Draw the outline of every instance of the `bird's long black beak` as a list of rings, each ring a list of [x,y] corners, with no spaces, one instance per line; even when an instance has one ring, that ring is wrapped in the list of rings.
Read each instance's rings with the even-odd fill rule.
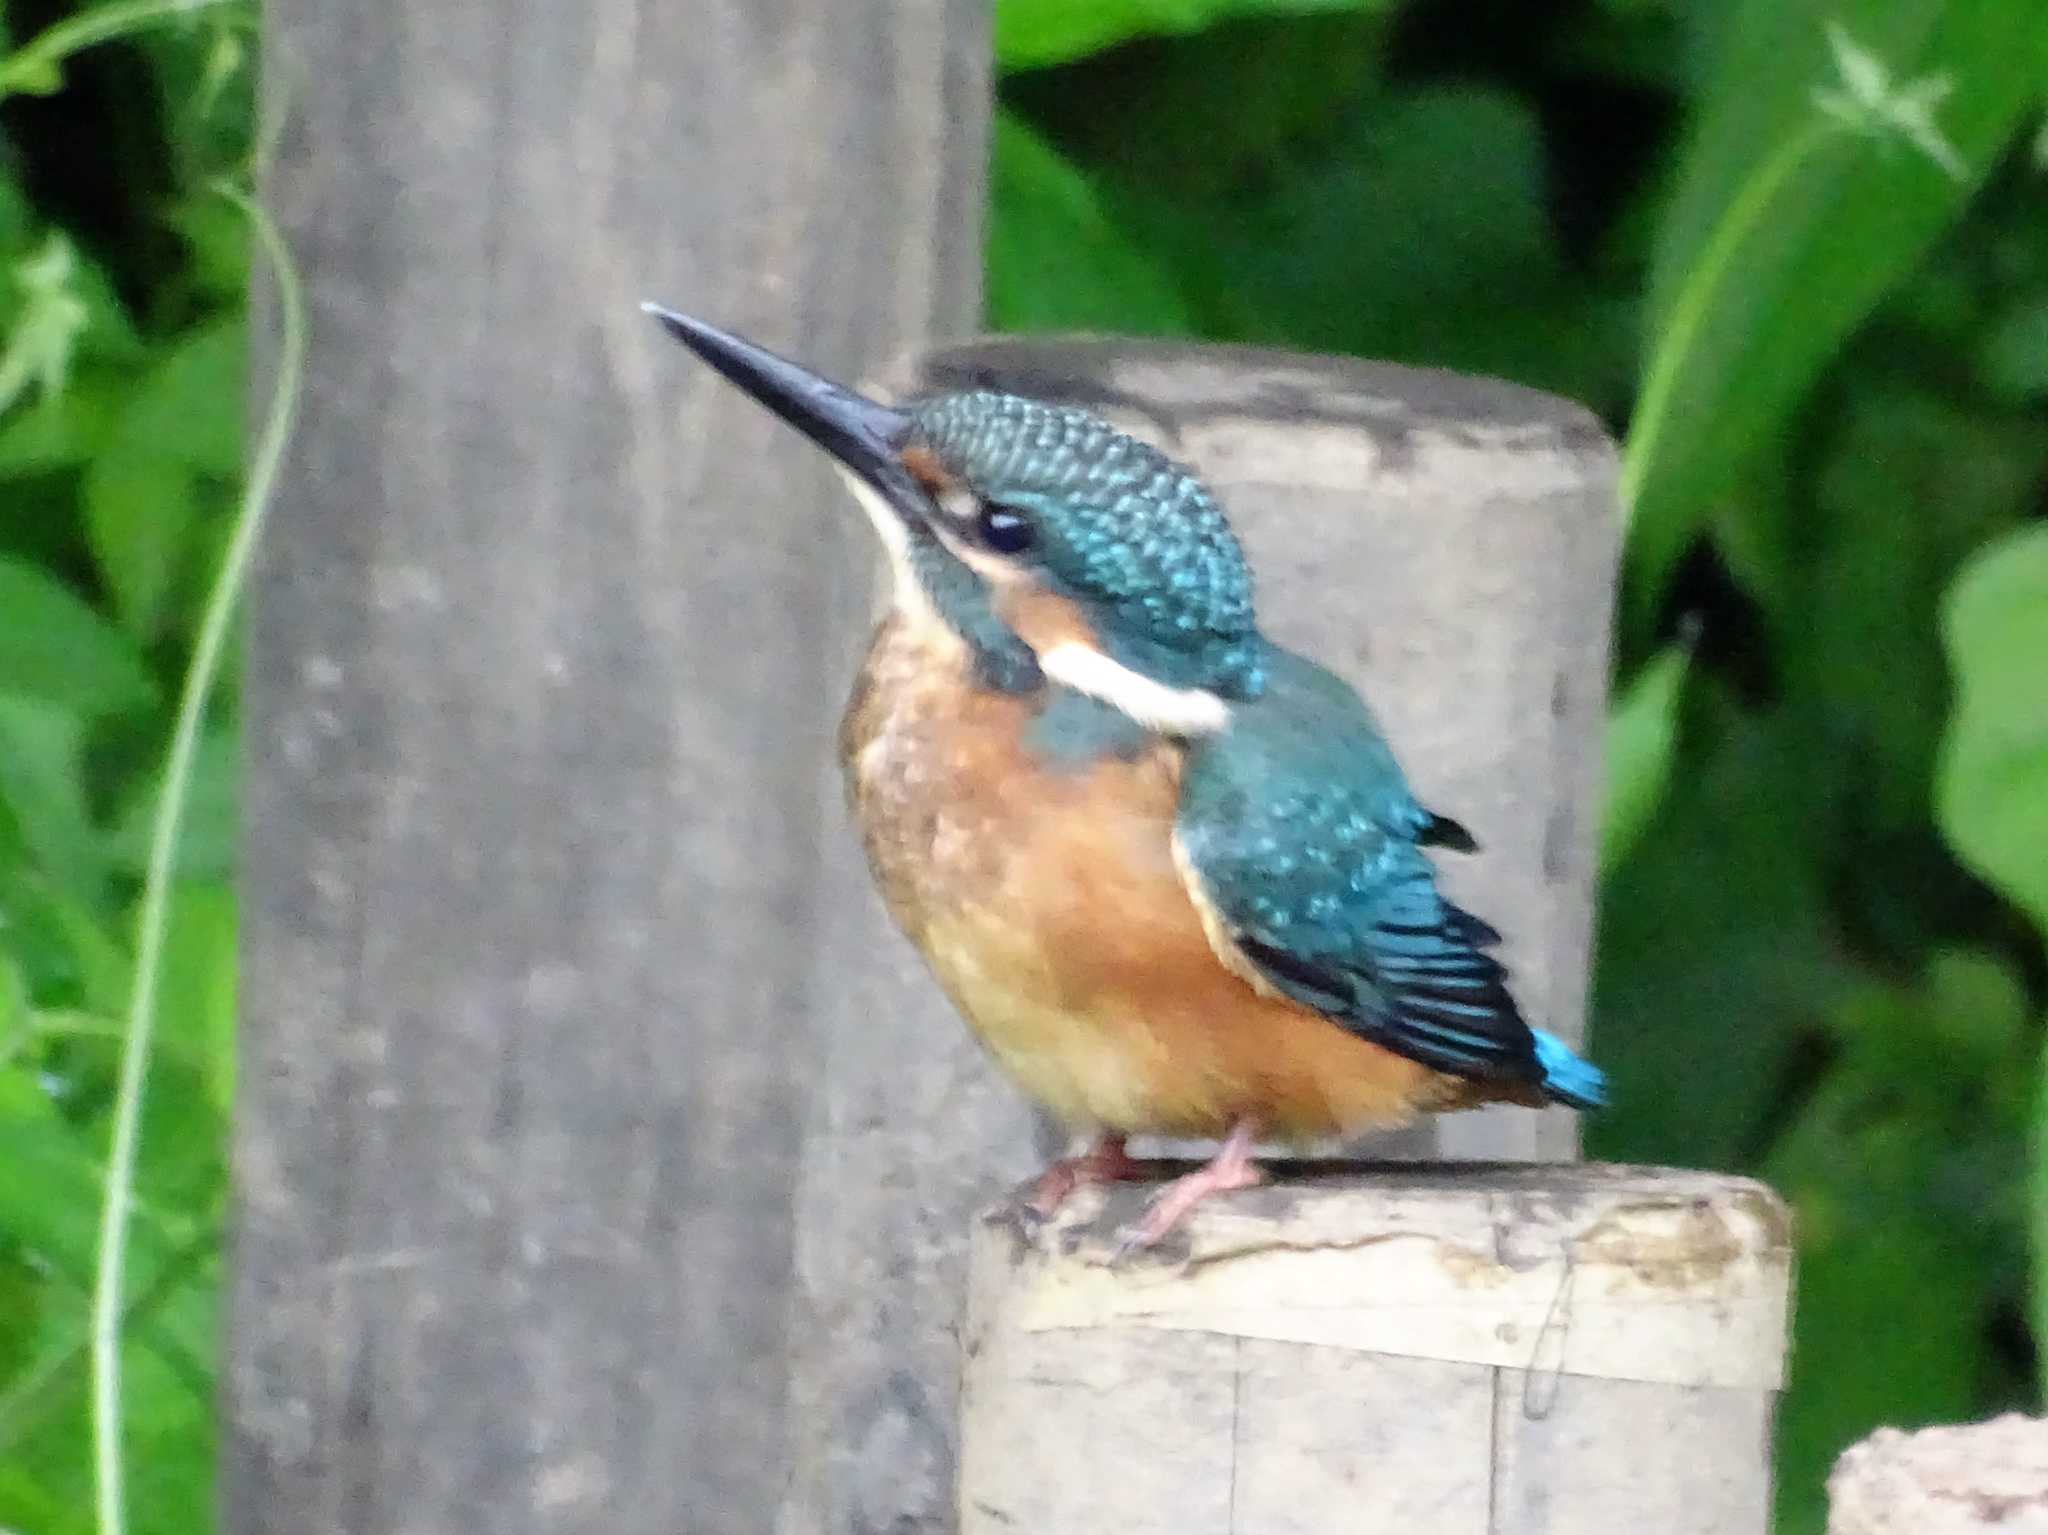
[[[842,465],[871,484],[907,513],[920,496],[900,456],[914,426],[910,417],[791,362],[747,340],[704,322],[648,301],[641,308],[717,372],[832,455]]]

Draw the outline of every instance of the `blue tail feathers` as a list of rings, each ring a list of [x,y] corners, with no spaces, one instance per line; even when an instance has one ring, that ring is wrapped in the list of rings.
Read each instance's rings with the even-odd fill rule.
[[[1607,1100],[1606,1078],[1600,1069],[1576,1055],[1563,1041],[1540,1029],[1531,1031],[1535,1037],[1537,1060],[1543,1074],[1541,1085],[1543,1091],[1555,1100],[1577,1109],[1588,1110],[1604,1106]]]

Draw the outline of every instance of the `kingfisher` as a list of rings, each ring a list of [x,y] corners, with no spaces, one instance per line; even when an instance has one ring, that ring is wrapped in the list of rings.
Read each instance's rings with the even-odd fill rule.
[[[1139,1133],[1219,1142],[1214,1158],[1160,1188],[1125,1237],[1126,1248],[1156,1245],[1206,1196],[1259,1183],[1256,1146],[1345,1137],[1487,1102],[1596,1108],[1606,1091],[1600,1070],[1521,1016],[1497,957],[1498,931],[1440,893],[1431,854],[1476,851],[1466,828],[1418,803],[1373,715],[1349,683],[1258,630],[1247,560],[1219,501],[1190,469],[1090,412],[986,389],[933,393],[890,406],[706,322],[650,303],[643,308],[707,365],[828,453],[876,532],[890,569],[890,599],[845,706],[839,757],[868,862],[888,910],[996,1064],[1076,1135],[1078,1149],[1048,1166],[1025,1191],[1025,1208],[1047,1217],[1080,1185],[1146,1176],[1126,1146]]]

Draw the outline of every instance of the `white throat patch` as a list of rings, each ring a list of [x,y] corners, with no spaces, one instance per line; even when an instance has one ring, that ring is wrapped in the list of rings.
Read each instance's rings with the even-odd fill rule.
[[[945,628],[912,567],[910,556],[910,535],[899,512],[866,480],[842,466],[833,466],[874,527],[887,556],[890,573],[892,605],[922,626]]]
[[[1193,736],[1213,734],[1223,729],[1230,717],[1229,707],[1219,695],[1201,688],[1177,688],[1149,679],[1089,645],[1066,640],[1038,656],[1044,674],[1070,688],[1111,705],[1137,723],[1166,735]]]

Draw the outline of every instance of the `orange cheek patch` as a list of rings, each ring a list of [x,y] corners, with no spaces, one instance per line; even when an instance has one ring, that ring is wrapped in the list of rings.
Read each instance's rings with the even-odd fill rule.
[[[913,443],[902,450],[900,457],[905,468],[925,491],[935,497],[952,483],[952,479],[935,453],[928,447],[920,443]]]
[[[1061,644],[1071,642],[1099,649],[1097,634],[1077,604],[1069,599],[1035,586],[1012,587],[999,594],[997,601],[999,617],[1040,656]]]

